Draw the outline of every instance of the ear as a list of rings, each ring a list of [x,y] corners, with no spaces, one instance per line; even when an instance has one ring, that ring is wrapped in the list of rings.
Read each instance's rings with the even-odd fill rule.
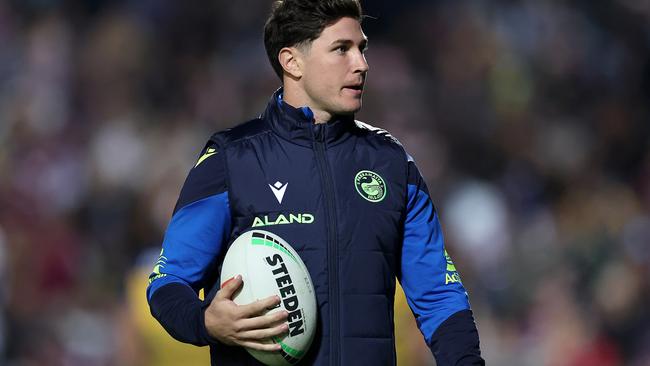
[[[297,48],[293,47],[285,47],[280,50],[278,57],[280,64],[286,73],[293,78],[297,79],[301,77],[303,73],[302,66],[302,54]]]

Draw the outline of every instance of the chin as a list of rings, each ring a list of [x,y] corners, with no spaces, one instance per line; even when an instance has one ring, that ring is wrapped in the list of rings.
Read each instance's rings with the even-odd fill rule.
[[[362,106],[361,100],[356,100],[356,101],[349,103],[348,103],[340,108],[341,111],[340,114],[353,114],[361,110]]]

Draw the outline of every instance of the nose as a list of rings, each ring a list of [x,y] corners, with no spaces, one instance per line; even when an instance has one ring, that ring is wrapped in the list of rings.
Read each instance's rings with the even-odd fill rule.
[[[355,58],[355,65],[354,63],[355,69],[355,73],[360,73],[364,74],[368,72],[369,68],[369,66],[364,53],[363,52],[359,50]]]

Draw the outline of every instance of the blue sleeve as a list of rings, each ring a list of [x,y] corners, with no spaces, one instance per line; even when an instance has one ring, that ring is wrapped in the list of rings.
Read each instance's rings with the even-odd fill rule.
[[[230,236],[231,220],[227,187],[227,171],[223,154],[216,145],[209,143],[202,152],[197,162],[190,172],[183,186],[172,217],[164,236],[160,257],[154,265],[147,290],[147,298],[153,315],[170,334],[180,341],[201,345],[207,344],[208,340],[203,322],[203,303],[198,297],[199,289],[211,287],[217,276],[217,263]]]
[[[409,161],[409,178],[407,212],[404,227],[404,234],[401,263],[401,275],[400,282],[403,288],[409,305],[415,317],[420,330],[429,345],[433,335],[440,325],[453,314],[470,308],[467,294],[455,266],[445,249],[442,231],[437,213],[430,198],[428,190],[417,168],[413,162]]]
[[[166,231],[162,246],[161,254],[149,278],[150,283],[147,292],[149,300],[154,292],[166,284],[174,282],[185,284],[198,293],[200,289],[209,284],[210,280],[216,272],[216,260],[221,253],[222,244],[228,240],[230,228],[230,218],[227,193],[219,193],[199,200],[179,209],[173,216]]]

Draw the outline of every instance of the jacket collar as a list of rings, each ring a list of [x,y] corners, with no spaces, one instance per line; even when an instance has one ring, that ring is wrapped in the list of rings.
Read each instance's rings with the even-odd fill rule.
[[[281,87],[272,96],[265,111],[261,117],[269,122],[274,132],[282,137],[295,143],[303,146],[312,147],[314,142],[323,142],[327,145],[333,145],[338,144],[350,136],[355,125],[354,116],[335,116],[331,121],[321,124],[315,124],[314,121],[313,113],[309,107],[305,107],[295,108],[282,100],[283,90]]]

